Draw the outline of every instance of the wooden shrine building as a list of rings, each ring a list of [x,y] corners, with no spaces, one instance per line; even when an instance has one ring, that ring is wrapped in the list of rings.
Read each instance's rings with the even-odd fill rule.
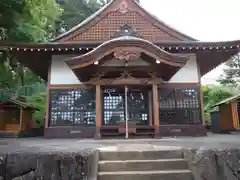
[[[214,121],[219,121],[215,123],[213,123],[211,124],[215,126],[217,125],[219,127],[215,128],[215,127],[213,128],[218,129],[219,132],[224,132],[234,130],[238,130],[240,126],[240,94],[237,95],[233,96],[222,101],[214,105],[212,108],[217,107],[218,107],[218,111],[219,117],[218,119],[212,119],[212,123]]]
[[[35,111],[39,111],[40,110],[36,108],[31,105],[21,101],[14,99],[7,99],[5,100],[0,102],[0,137],[4,137],[6,135],[13,136],[14,135],[18,136],[22,133],[28,132],[32,129],[34,124],[33,117]],[[4,133],[9,133],[7,134]]]
[[[154,137],[183,135],[194,136],[205,135],[202,92],[200,86],[200,77],[205,74],[238,52],[240,41],[220,42],[200,42],[170,27],[147,12],[138,0],[111,0],[104,7],[88,18],[65,33],[48,43],[42,44],[13,44],[7,43],[0,48],[10,51],[18,57],[19,61],[28,67],[37,74],[48,81],[48,103],[46,108],[45,137],[52,137],[101,138],[107,136],[113,137],[118,136],[150,136]]]

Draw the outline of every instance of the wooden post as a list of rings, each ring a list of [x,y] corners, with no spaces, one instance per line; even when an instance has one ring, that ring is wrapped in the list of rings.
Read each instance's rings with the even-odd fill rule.
[[[3,131],[4,129],[4,111],[0,106],[0,131]]]
[[[204,105],[204,97],[202,88],[200,84],[199,83],[199,87],[200,91],[199,90],[200,96],[200,103],[199,101],[201,110],[201,114],[202,120],[201,118],[202,124],[204,127],[206,123],[205,120]]]
[[[152,96],[152,92],[148,92],[148,97],[149,111],[149,125],[152,126],[153,124],[153,103]]]
[[[153,116],[155,131],[155,136],[158,136],[159,132],[159,113],[158,98],[158,87],[157,85],[153,85],[152,87],[153,93]]]
[[[24,112],[23,108],[20,108],[20,124],[19,131],[21,132],[23,130],[23,126],[24,122],[23,124],[24,118]]]
[[[45,126],[43,127],[48,128],[49,124],[49,120],[51,117],[49,116],[50,110],[49,112],[50,104],[50,85],[51,81],[50,83],[51,79],[51,62],[48,70],[48,80],[47,84],[48,84],[46,92],[47,92],[46,103],[45,109],[44,122],[45,120],[44,125]]]
[[[101,95],[102,97],[101,93],[101,89],[100,85],[96,85],[96,128],[95,139],[99,139],[101,138],[100,129],[102,122],[101,123],[102,119],[102,108]]]
[[[47,87],[47,92],[46,103],[45,108],[44,123],[44,127],[47,128],[48,128],[49,124],[49,112],[50,114],[49,110],[50,104],[49,105],[50,101],[49,103],[50,99],[49,95],[50,97],[49,91],[49,87]]]

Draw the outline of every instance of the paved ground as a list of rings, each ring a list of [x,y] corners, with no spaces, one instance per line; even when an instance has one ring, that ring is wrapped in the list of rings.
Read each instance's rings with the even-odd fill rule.
[[[124,140],[126,139],[120,140],[98,140],[86,139],[82,140],[76,139],[54,139],[34,138],[30,138],[12,139],[10,138],[0,139],[0,153],[23,152],[34,152],[32,153],[42,152],[46,153],[47,152],[74,152],[78,151],[82,149],[91,148],[97,148],[101,147],[112,146],[122,144],[122,145],[133,144],[151,144],[163,146],[177,146],[185,148],[193,148],[216,149],[214,148],[221,149],[230,149],[234,148],[240,149],[240,134],[220,135],[214,134],[210,134],[206,137],[189,137],[173,138],[151,139],[134,139]]]

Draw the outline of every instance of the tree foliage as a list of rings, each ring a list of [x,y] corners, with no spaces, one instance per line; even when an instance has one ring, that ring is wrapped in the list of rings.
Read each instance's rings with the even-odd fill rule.
[[[229,59],[225,64],[225,68],[223,69],[223,73],[218,80],[219,83],[225,85],[239,85],[240,79],[240,55],[238,54]]]
[[[4,0],[0,0],[0,40],[2,40],[6,39],[8,30],[15,26],[17,22],[18,17],[23,13],[24,8],[26,4],[24,0],[7,0],[9,1]]]
[[[53,0],[7,0],[9,1],[4,0],[0,0],[0,28],[2,33],[2,39],[7,41],[20,42],[43,42],[48,39],[49,33],[53,32],[55,28],[55,22],[61,14],[62,10],[58,4]]]
[[[58,0],[58,2],[64,10],[64,11],[61,17],[61,20],[57,22],[57,24],[56,35],[58,35],[66,31],[67,31],[90,16],[102,7],[106,2],[106,0]]]
[[[26,96],[26,101],[38,109],[40,110],[38,111],[36,111],[34,115],[34,117],[36,121],[41,126],[39,127],[44,127],[45,110],[46,104],[46,99],[47,95],[46,92],[38,92],[30,96]]]
[[[62,10],[58,4],[53,0],[0,0],[0,39],[9,42],[42,42],[47,41],[55,29],[55,24],[56,20],[61,16]],[[22,86],[26,84],[29,84],[28,80],[35,81],[39,81],[40,78],[32,73],[30,70],[23,66],[17,61],[16,57],[6,52],[1,54],[0,55],[0,63],[2,74],[1,72],[0,88],[19,86]]]

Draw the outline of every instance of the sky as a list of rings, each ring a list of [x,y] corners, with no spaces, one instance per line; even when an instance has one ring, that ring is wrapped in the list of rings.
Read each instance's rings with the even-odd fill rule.
[[[239,8],[240,4],[240,0],[140,0],[141,5],[150,12],[156,16],[161,20],[172,27],[196,39],[203,41],[221,41],[236,40],[240,40],[240,24],[239,19],[240,13]],[[202,84],[210,84],[215,83],[215,81],[219,76],[222,72],[223,65],[221,65],[215,69],[202,77]]]

